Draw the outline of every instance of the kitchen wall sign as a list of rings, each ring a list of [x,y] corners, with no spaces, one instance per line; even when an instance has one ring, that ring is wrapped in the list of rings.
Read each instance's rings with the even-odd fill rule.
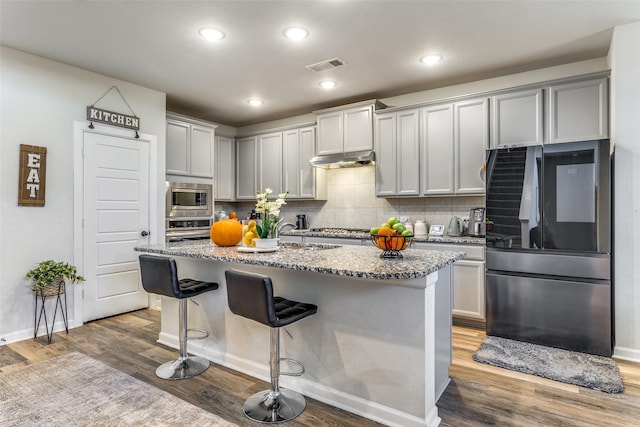
[[[111,125],[135,130],[139,130],[139,118],[135,116],[131,116],[119,113],[101,109],[91,106],[87,106],[87,120]]]
[[[87,107],[87,119],[90,123],[89,128],[93,129],[93,122],[103,123],[109,125],[131,129],[136,131],[136,138],[139,138],[138,131],[140,127],[140,119],[135,114],[122,94],[116,86],[112,86],[109,90],[102,95],[98,100],[91,105]],[[116,90],[130,111],[132,115],[129,115],[98,108],[95,105],[103,99],[105,95],[106,95],[114,89]]]
[[[20,144],[18,203],[19,206],[45,206],[46,177],[46,164],[47,148],[35,146]]]

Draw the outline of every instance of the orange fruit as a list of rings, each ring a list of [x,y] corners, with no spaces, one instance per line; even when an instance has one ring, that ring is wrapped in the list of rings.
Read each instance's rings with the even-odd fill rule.
[[[231,211],[229,214],[229,219],[237,219],[237,213],[235,211]]]
[[[378,235],[391,236],[395,234],[395,230],[387,226],[381,226],[378,231]]]

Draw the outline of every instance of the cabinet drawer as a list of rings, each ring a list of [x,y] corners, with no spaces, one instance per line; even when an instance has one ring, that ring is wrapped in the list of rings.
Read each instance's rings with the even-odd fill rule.
[[[484,261],[485,257],[484,253],[485,249],[484,246],[472,245],[464,245],[446,244],[422,242],[414,242],[413,247],[420,249],[434,250],[445,251],[450,251],[465,252],[464,260],[475,260]]]

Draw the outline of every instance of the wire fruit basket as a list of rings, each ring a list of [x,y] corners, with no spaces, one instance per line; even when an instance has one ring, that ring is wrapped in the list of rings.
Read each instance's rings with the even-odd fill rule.
[[[413,236],[392,235],[385,235],[373,234],[371,238],[375,246],[382,250],[380,257],[383,258],[403,258],[402,252],[410,245],[413,239]]]

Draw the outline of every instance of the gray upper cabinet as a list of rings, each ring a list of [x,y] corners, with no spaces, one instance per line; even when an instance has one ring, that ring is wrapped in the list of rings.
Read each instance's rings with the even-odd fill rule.
[[[443,104],[423,108],[421,112],[422,118],[421,159],[422,193],[426,195],[449,195],[454,193],[454,125],[453,104]]]
[[[543,88],[539,88],[505,93],[496,95],[491,98],[491,122],[492,126],[491,137],[491,148],[519,145],[542,145],[544,141],[543,124]]]
[[[312,199],[316,197],[316,169],[309,164],[310,159],[315,156],[315,127],[307,127],[305,128],[287,130],[283,132],[283,149],[284,191],[288,192],[288,198],[295,199]]]
[[[484,194],[485,188],[483,169],[486,157],[485,150],[488,149],[489,103],[488,97],[479,99],[460,102],[454,104],[454,117],[455,131],[454,135],[455,155],[455,175],[454,184],[455,194]]]
[[[166,174],[190,176],[208,178],[213,178],[215,125],[208,126],[174,118],[167,118],[166,145]]]
[[[236,200],[255,200],[257,189],[258,191],[257,174],[257,136],[238,138],[236,144]]]
[[[489,98],[480,98],[448,104],[435,105],[421,109],[422,119],[421,156],[422,195],[447,195],[484,194],[483,166],[485,159],[485,151],[488,147]]]
[[[549,125],[547,142],[554,143],[609,138],[608,124],[609,120],[608,101],[608,77],[600,78],[553,85],[549,87],[548,121]]]
[[[283,136],[282,131],[258,136],[258,186],[260,191],[264,191],[267,187],[273,190],[273,198],[277,197],[277,195],[283,192]]]
[[[215,179],[214,186],[215,190],[214,199],[218,201],[230,201],[235,200],[235,138],[217,135],[215,139],[214,151],[215,167]]]
[[[384,106],[376,100],[357,103],[339,107],[316,111],[317,127],[317,155],[356,151],[373,150],[373,113],[376,108]]]
[[[420,170],[419,109],[376,115],[375,126],[376,176],[376,183],[377,195],[382,197],[395,196],[420,196]]]

